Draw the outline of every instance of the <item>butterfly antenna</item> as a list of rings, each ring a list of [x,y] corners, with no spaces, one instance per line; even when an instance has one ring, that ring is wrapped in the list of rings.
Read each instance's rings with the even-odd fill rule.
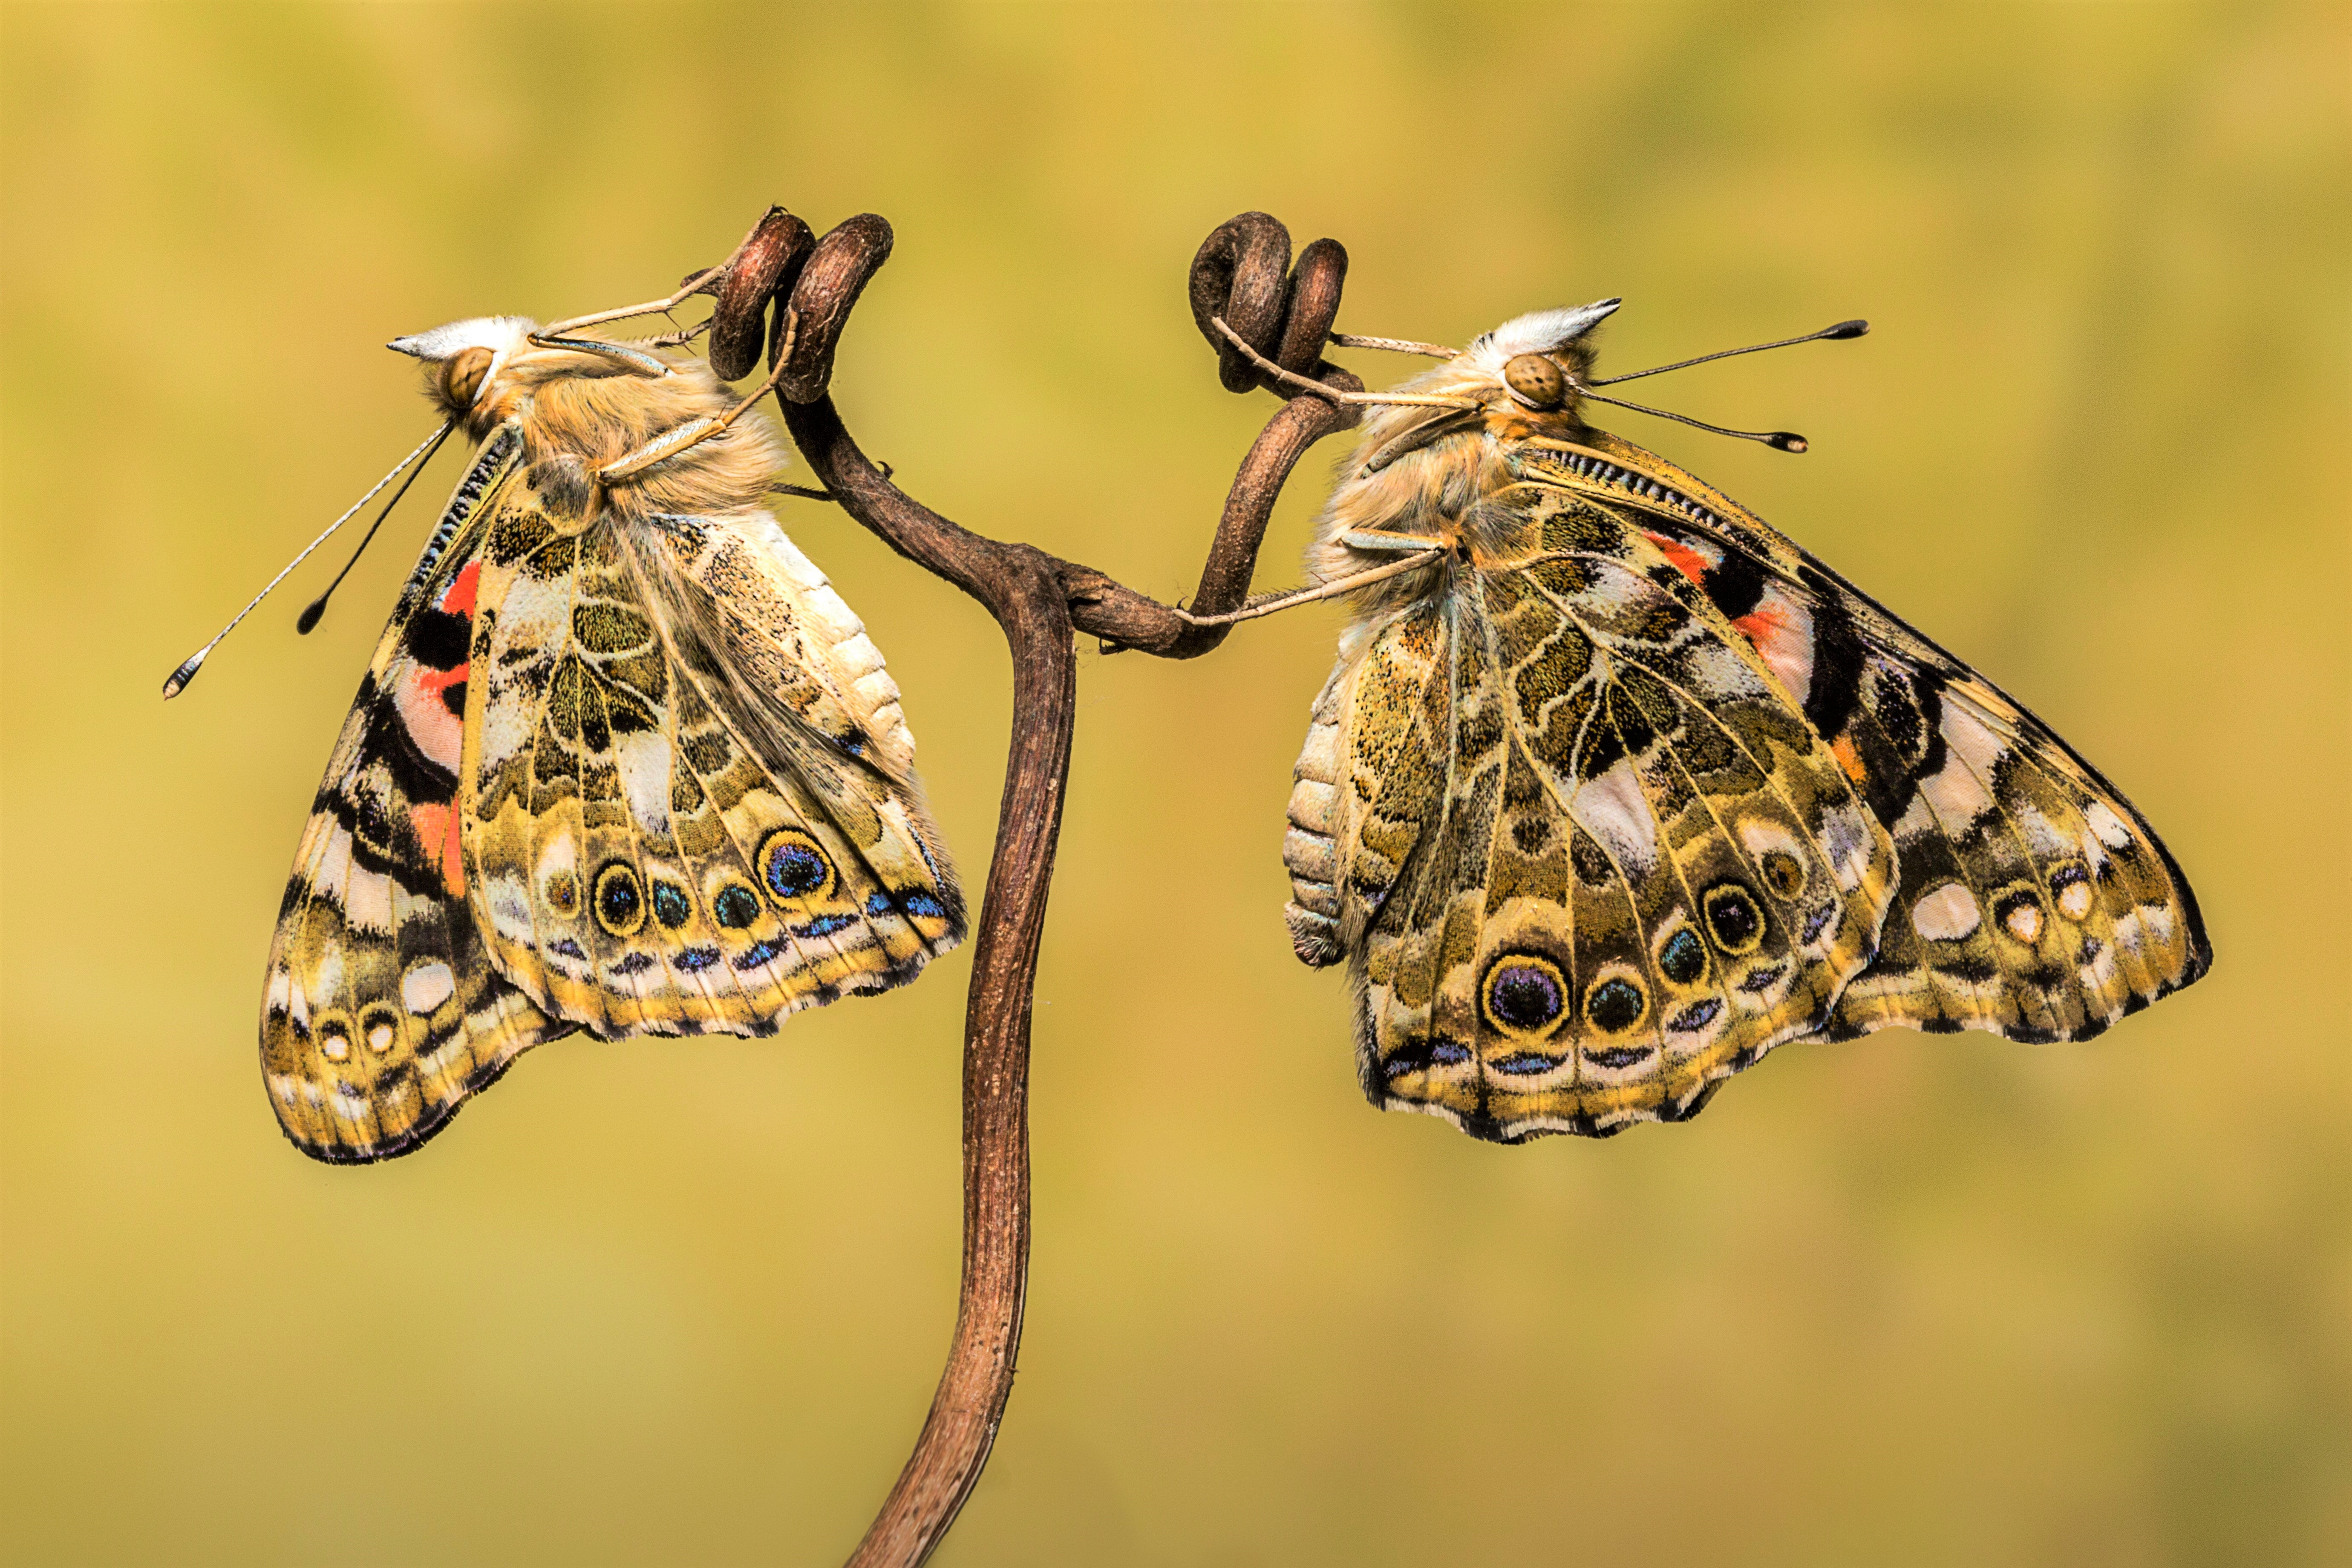
[[[330,584],[303,610],[297,622],[298,635],[308,635],[319,623],[331,596],[354,567],[391,512],[427,466],[454,426],[454,422],[445,425],[434,438],[423,459],[410,469],[406,478],[381,510],[345,565]]]
[[[1792,338],[1717,352],[1634,373],[1592,380],[1585,384],[1591,386],[1611,384],[1678,370],[1711,361],[1816,341],[1840,341],[1861,337],[1869,331],[1867,320],[1855,319],[1840,322],[1813,332]]]
[[[212,650],[264,600],[272,590],[385,487],[446,436],[455,422],[446,423],[416,448],[280,570],[216,636],[179,665],[163,685],[163,696],[167,700],[179,695],[191,683]]]
[[[1803,437],[1792,432],[1749,432],[1717,426],[1687,416],[1608,396],[1579,387],[1582,395],[1634,411],[1675,421],[1713,433],[1759,442],[1782,451],[1800,454],[1809,449],[1809,444]]]

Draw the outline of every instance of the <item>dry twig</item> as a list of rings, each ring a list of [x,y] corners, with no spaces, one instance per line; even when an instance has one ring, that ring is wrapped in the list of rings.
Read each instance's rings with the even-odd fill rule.
[[[944,1537],[983,1468],[1011,1391],[1023,1314],[1030,1223],[1026,1100],[1032,997],[1072,748],[1076,677],[1074,633],[1090,632],[1112,647],[1182,659],[1216,648],[1231,627],[1202,622],[1242,608],[1270,511],[1293,466],[1315,440],[1356,423],[1357,411],[1273,381],[1211,325],[1221,318],[1247,345],[1286,371],[1349,392],[1362,384],[1319,357],[1339,304],[1346,253],[1329,238],[1309,245],[1292,269],[1287,230],[1266,214],[1244,214],[1214,230],[1196,254],[1190,277],[1191,307],[1229,391],[1265,386],[1286,398],[1240,465],[1187,617],[1090,568],[1024,544],[977,535],[907,497],[856,445],[826,393],[835,350],[857,296],[891,251],[891,227],[877,215],[856,216],[810,245],[805,224],[775,207],[705,287],[719,295],[710,352],[738,376],[749,371],[768,303],[778,306],[765,331],[777,395],[793,437],[833,499],[900,554],[959,586],[990,610],[1009,640],[1013,682],[1012,732],[994,850],[978,922],[964,1037],[964,1230],[960,1307],[947,1364],[914,1451],[851,1562],[864,1568],[921,1563]]]

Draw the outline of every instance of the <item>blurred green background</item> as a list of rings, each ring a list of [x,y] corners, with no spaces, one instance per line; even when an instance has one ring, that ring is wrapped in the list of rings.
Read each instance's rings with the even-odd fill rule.
[[[2134,796],[2196,879],[2219,958],[2211,979],[2085,1047],[1898,1034],[1777,1054],[1691,1126],[1500,1150],[1359,1100],[1339,982],[1290,957],[1278,847],[1290,766],[1340,617],[1320,607],[1249,627],[1199,664],[1087,655],[1076,764],[1039,990],[1034,1068],[1037,1243],[1021,1379],[992,1465],[942,1563],[2321,1563],[2352,1559],[2352,1069],[2347,1069],[2347,479],[2352,479],[2352,12],[2258,5],[655,7],[6,5],[0,9],[0,494],[5,517],[0,1548],[23,1563],[821,1563],[846,1552],[895,1474],[929,1400],[954,1308],[961,952],[915,989],[801,1017],[775,1040],[550,1046],[416,1157],[356,1172],[312,1165],[278,1135],[253,1061],[262,959],[300,819],[382,616],[457,463],[447,453],[309,641],[289,623],[333,568],[326,551],[166,708],[162,676],[431,423],[387,337],[478,312],[569,313],[644,298],[726,251],[772,198],[825,226],[877,209],[899,235],[846,340],[835,390],[856,433],[932,505],[1171,596],[1189,591],[1234,464],[1272,402],[1222,394],[1183,307],[1185,265],[1211,226],[1254,206],[1350,249],[1346,330],[1457,342],[1522,310],[1622,293],[1604,363],[1621,370],[1866,314],[1873,336],[1687,372],[1654,395],[1700,416],[1811,435],[1801,460],[1628,415],[1616,424],[1738,495],[2032,705]],[[784,501],[782,520],[867,619],[904,687],[936,810],[977,889],[993,823],[1006,710],[1002,642],[983,614],[820,505]],[[1329,461],[1314,456],[1276,520],[1260,585],[1288,584]]]

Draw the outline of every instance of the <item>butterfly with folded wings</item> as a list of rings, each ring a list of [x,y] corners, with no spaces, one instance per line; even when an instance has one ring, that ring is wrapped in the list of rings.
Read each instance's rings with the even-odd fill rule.
[[[391,345],[425,362],[429,397],[478,447],[398,600],[341,732],[299,848],[268,964],[261,1038],[263,1073],[279,1122],[297,1147],[326,1162],[373,1161],[414,1150],[527,1048],[560,1035],[767,1035],[794,1009],[904,984],[963,934],[964,903],[919,792],[898,689],[859,620],[765,510],[782,451],[702,362],[646,348],[547,337],[530,320],[463,321]],[[202,652],[165,689],[184,688]]]
[[[1732,1075],[1792,1038],[1842,1039],[1895,1024],[1933,1032],[1980,1027],[2024,1041],[2082,1040],[2203,974],[2211,954],[2188,881],[2146,820],[2099,773],[2024,708],[1723,493],[1659,457],[1589,424],[1593,331],[1617,300],[1513,320],[1397,389],[1358,396],[1377,408],[1318,522],[1309,575],[1351,590],[1353,616],[1297,767],[1286,846],[1293,945],[1309,965],[1348,964],[1363,1089],[1376,1105],[1437,1114],[1479,1138],[1513,1142],[1545,1133],[1609,1134],[1637,1121],[1686,1120]]]

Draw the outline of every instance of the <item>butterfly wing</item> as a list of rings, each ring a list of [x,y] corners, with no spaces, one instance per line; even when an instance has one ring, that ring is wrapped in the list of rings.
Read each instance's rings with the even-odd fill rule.
[[[1476,544],[1468,563],[1440,567],[1425,596],[1350,634],[1301,760],[1286,857],[1294,877],[1293,938],[1308,962],[1352,961],[1361,1073],[1375,1103],[1434,1111],[1478,1136],[1511,1142],[1546,1131],[1611,1132],[1634,1121],[1687,1117],[1717,1082],[1781,1041],[1821,1027],[1840,991],[1868,963],[1896,875],[1888,837],[1752,647],[1641,531],[1566,488],[1524,483],[1483,504],[1462,529]]]
[[[470,892],[495,963],[541,1010],[608,1037],[645,1032],[767,1034],[793,1009],[902,984],[961,937],[963,903],[917,789],[897,690],[855,616],[764,511],[578,530],[524,482],[504,507],[488,540],[473,651],[480,720],[467,731],[464,848]]]
[[[1897,1023],[1934,1032],[1981,1027],[2027,1041],[2084,1038],[2202,974],[2211,957],[2192,890],[2168,849],[2123,795],[2022,706],[1720,492],[1633,444],[1598,431],[1583,447],[1534,455],[1567,483],[1637,524],[1754,645],[1853,777],[1896,842],[1902,881],[1874,963],[1845,989],[1822,1033],[1839,1039]]]
[[[289,1138],[311,1156],[336,1163],[381,1159],[417,1147],[524,1049],[571,1027],[550,1017],[494,970],[469,904],[459,847],[458,775],[468,683],[467,654],[488,510],[512,468],[520,443],[506,432],[491,438],[463,477],[384,632],[341,734],[301,840],[268,960],[261,1033],[262,1067],[274,1108]]]

